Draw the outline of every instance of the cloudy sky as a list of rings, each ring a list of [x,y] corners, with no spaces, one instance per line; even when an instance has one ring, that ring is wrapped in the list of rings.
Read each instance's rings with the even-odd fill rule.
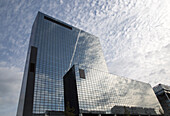
[[[129,78],[149,83],[153,86],[159,83],[170,85],[170,0],[98,0],[0,0],[0,115],[12,116],[16,115],[16,111],[18,103],[19,95],[25,62],[29,39],[31,31],[31,27],[38,11],[40,11],[63,21],[95,35],[99,37],[102,45],[106,60],[110,73]]]

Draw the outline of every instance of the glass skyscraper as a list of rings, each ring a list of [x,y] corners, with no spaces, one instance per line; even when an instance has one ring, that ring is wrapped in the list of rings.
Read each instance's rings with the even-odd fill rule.
[[[20,97],[17,114],[19,116],[26,115],[30,116],[31,113],[36,114],[43,113],[48,110],[57,111],[64,111],[63,76],[73,64],[76,64],[103,70],[107,72],[107,68],[102,51],[99,40],[97,37],[74,27],[65,23],[55,19],[40,12],[39,12],[37,16],[33,25],[30,40],[25,69],[22,86]],[[32,93],[28,93],[28,91],[32,91]],[[35,60],[32,64],[32,59]],[[32,96],[29,94],[33,94]]]
[[[64,95],[64,86],[63,79],[64,75],[68,72],[73,65],[80,68],[75,68],[76,72],[76,83],[78,94],[79,106],[82,111],[98,111],[111,112],[111,108],[115,106],[115,104],[119,105],[143,107],[150,108],[148,107],[154,108],[158,111],[159,104],[155,97],[150,85],[143,83],[134,81],[127,79],[122,78],[108,74],[107,68],[100,43],[98,38],[84,31],[53,18],[38,11],[38,14],[35,20],[33,25],[30,39],[25,68],[22,85],[18,107],[17,116],[44,116],[44,113],[51,111],[58,112],[62,112],[65,110]],[[81,71],[81,80],[78,75]],[[93,94],[95,96],[90,96]]]

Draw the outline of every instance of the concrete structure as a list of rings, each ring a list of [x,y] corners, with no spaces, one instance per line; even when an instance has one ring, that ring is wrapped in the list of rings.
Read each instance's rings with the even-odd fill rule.
[[[164,116],[170,116],[170,86],[165,85],[161,84],[158,85],[153,88],[153,89],[162,107],[164,111]]]

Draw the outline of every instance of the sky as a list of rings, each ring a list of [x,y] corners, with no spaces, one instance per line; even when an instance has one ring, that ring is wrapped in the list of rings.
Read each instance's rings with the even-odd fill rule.
[[[124,77],[148,83],[154,86],[160,83],[165,84],[170,86],[170,0],[0,0],[0,115],[12,116],[16,115],[16,113],[23,74],[28,46],[32,25],[38,11],[40,11],[51,16],[99,37],[108,67],[110,73]]]

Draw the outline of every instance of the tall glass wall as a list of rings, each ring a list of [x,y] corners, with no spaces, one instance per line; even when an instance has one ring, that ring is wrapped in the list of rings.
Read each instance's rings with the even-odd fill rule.
[[[73,64],[77,64],[95,68],[107,71],[107,67],[103,55],[99,40],[94,36],[64,23],[60,21],[54,19],[44,14],[39,13],[36,20],[36,31],[34,37],[31,41],[31,45],[37,47],[38,50],[36,68],[35,81],[34,96],[33,109],[33,113],[43,113],[47,110],[60,111],[64,111],[64,105],[63,82],[63,76]]]

